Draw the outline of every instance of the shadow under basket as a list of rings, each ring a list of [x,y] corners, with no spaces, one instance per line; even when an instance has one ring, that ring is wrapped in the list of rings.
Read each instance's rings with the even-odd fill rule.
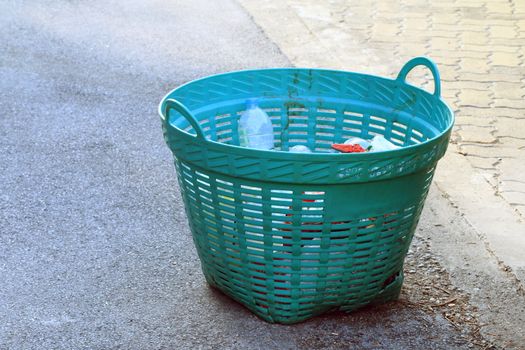
[[[403,264],[427,194],[437,162],[446,151],[454,118],[453,113],[440,97],[439,74],[435,65],[428,58],[419,57],[407,62],[395,80],[350,72],[314,69],[264,69],[221,74],[190,82],[170,92],[162,101],[159,108],[166,142],[174,154],[178,179],[194,241],[207,282],[244,305],[260,317],[270,322],[296,323],[334,309],[350,311],[363,306],[397,299],[403,280]],[[248,98],[259,98],[259,105],[271,118],[275,135],[275,150],[267,151],[239,147],[238,122]],[[330,146],[353,136],[368,139],[380,134],[401,148],[385,152],[346,154],[330,153]],[[419,64],[431,69],[436,91],[432,94],[404,82],[408,72]],[[316,152],[311,154],[286,152],[294,145],[305,145]]]

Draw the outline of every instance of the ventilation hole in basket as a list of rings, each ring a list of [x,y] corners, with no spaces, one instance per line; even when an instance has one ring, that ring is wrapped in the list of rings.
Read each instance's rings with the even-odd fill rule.
[[[373,120],[383,123],[383,124],[386,123],[387,120],[385,118],[376,116],[370,116],[370,119]]]
[[[402,146],[404,144],[403,140],[396,138],[392,137],[391,136],[390,141],[393,143],[398,146]]]
[[[318,116],[316,117],[317,123],[320,123],[324,121],[333,122],[331,123],[335,122],[336,118],[334,117],[322,116]]]
[[[191,193],[187,193],[187,195],[191,200],[191,201],[195,202],[197,199],[196,200],[196,195],[194,191],[191,191]]]
[[[222,121],[224,122],[219,122],[215,124],[216,129],[220,129],[224,127],[230,127],[231,125],[231,121]]]
[[[294,131],[289,131],[289,135],[297,136],[298,135],[304,136],[308,136],[308,132],[306,131],[300,131],[292,130]]]
[[[396,279],[400,276],[400,272],[398,271],[387,278],[384,282],[382,286],[383,289],[387,287],[396,281]]]
[[[323,137],[333,138],[334,134],[335,133],[329,132],[322,132],[316,131],[315,134],[316,138]]]
[[[198,171],[195,171],[195,174],[206,179],[209,179],[209,175],[206,174]]]
[[[242,210],[244,217],[245,220],[254,220],[260,222],[261,222],[264,220],[257,216],[262,216],[262,211],[250,209],[248,208],[242,208]]]
[[[328,129],[332,130],[336,127],[334,125],[328,124],[317,124],[316,127],[316,129],[320,129],[323,130]]]
[[[397,212],[392,212],[383,215],[384,220],[384,224],[388,224],[394,222],[396,222],[399,215],[399,213]]]
[[[211,195],[211,192],[209,188],[206,188],[201,186],[197,186],[197,187],[199,190],[200,191],[201,191],[209,195]],[[199,181],[198,179],[197,182]]]
[[[423,137],[423,132],[422,134],[419,130],[413,129],[412,132],[414,134],[419,138],[422,139]]]
[[[204,200],[208,201],[212,203],[213,202],[211,197],[208,196],[211,195],[211,192],[207,191],[207,190],[200,187],[198,187],[199,191],[199,197]]]
[[[186,163],[180,162],[181,166],[187,170],[191,171],[191,169]]]
[[[277,208],[275,209],[284,208],[281,206],[286,205],[290,205],[292,201],[292,197],[293,193],[292,191],[282,190],[271,190],[271,195],[270,199],[272,202],[272,208]]]
[[[306,201],[310,199],[311,200],[320,201],[324,201],[324,197],[325,193],[324,191],[305,191],[304,190],[303,195],[304,196],[300,197]]]
[[[347,232],[352,229],[354,225],[354,221],[338,221],[336,222],[332,222],[331,225],[331,232],[338,232],[342,233],[343,232]],[[346,238],[349,236],[342,235],[340,236],[336,236],[333,238],[341,239]]]
[[[285,109],[289,112],[308,112],[308,109],[306,108],[296,107],[293,107]]]
[[[204,181],[200,179],[197,179],[197,182],[200,190],[201,189],[209,193],[209,189],[210,185],[209,183]],[[207,187],[205,188],[201,187],[200,185],[205,186]]]
[[[364,117],[363,116],[363,114],[350,111],[344,111],[343,114],[346,115],[352,116],[360,118]]]
[[[324,113],[328,113],[332,114],[336,113],[336,110],[332,109],[329,109],[317,108],[317,112]]]
[[[193,179],[193,173],[188,170],[184,168],[181,172],[182,172],[183,176],[188,178]]]
[[[288,130],[300,129],[304,129],[308,128],[308,124],[304,123],[299,123],[298,121],[290,120],[290,123],[288,127]]]
[[[230,137],[232,132],[230,129],[228,129],[219,131],[216,132],[217,138],[221,138]]]
[[[406,125],[399,122],[393,122],[393,126],[396,127],[406,130],[407,128],[407,126]]]
[[[364,218],[359,220],[359,225],[357,228],[361,230],[370,229],[375,227],[376,226],[375,221],[378,219],[375,217],[372,217],[368,218]]]
[[[411,137],[410,140],[413,144],[420,144],[421,142],[421,141],[413,137]]]
[[[288,140],[288,147],[290,147],[295,144],[306,144],[306,138],[292,138]]]
[[[303,123],[309,119],[310,118],[306,115],[293,115],[291,116],[289,115],[290,118],[289,119],[291,123],[294,122],[303,122]]]
[[[383,130],[384,132],[385,128],[385,127],[381,125],[374,124],[370,124],[368,125],[372,128],[375,128],[381,130]]]
[[[216,122],[220,121],[224,119],[227,119],[231,117],[231,114],[230,113],[226,113],[224,114],[220,114],[215,116],[215,120]]]
[[[361,132],[361,130],[356,128],[343,127],[343,137],[347,137],[347,135],[359,135]]]
[[[230,186],[233,187],[233,183],[219,179],[216,179],[216,182],[222,184],[226,186]]]
[[[233,195],[234,192],[231,189],[218,186],[217,189],[219,194]]]
[[[213,205],[209,203],[203,202],[201,204],[208,209],[212,211],[215,209]],[[214,217],[214,214],[212,212],[208,212],[204,210],[206,213],[213,217]],[[211,202],[211,199],[210,200]]]
[[[279,112],[282,110],[279,108],[261,108],[267,113],[274,113]]]
[[[261,191],[261,188],[259,187],[250,186],[244,185],[239,186],[243,189],[254,191]]]
[[[352,120],[348,119],[343,121],[343,128],[346,127],[352,127],[350,128],[357,127],[361,127],[362,123],[362,121],[360,120]]]
[[[401,132],[394,129],[392,131],[393,134],[398,136],[398,139],[403,140],[405,139],[406,135],[406,134]],[[395,137],[397,136],[392,136]]]
[[[219,142],[224,143],[232,143],[230,142],[234,139],[231,137],[228,137],[224,138],[218,139]]]

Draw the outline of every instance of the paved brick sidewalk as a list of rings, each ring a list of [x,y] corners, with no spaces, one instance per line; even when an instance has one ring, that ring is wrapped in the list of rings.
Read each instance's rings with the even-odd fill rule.
[[[414,56],[425,55],[435,60],[439,67],[442,79],[442,96],[456,111],[457,120],[449,152],[438,168],[436,182],[481,229],[481,235],[487,237],[491,248],[505,265],[514,268],[521,280],[525,282],[525,262],[521,254],[525,246],[525,137],[525,1],[484,1],[476,0],[434,1],[428,0],[370,1],[335,0],[324,2],[309,0],[264,1],[240,0],[269,36],[297,66],[330,67],[395,77],[404,63]],[[409,77],[411,82],[432,91],[433,84],[429,73],[419,67]]]

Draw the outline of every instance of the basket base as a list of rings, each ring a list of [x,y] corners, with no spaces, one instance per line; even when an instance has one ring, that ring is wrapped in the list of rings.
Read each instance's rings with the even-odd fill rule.
[[[398,300],[401,290],[404,278],[403,274],[402,272],[393,279],[376,298],[369,303],[369,305],[378,305],[386,303],[392,301]]]
[[[375,298],[368,302],[348,305],[344,305],[334,308],[328,308],[323,311],[317,312],[307,316],[281,317],[268,313],[268,309],[261,310],[243,302],[224,290],[214,282],[212,277],[205,275],[208,286],[235,300],[246,307],[260,318],[269,323],[288,324],[294,324],[306,321],[311,318],[332,311],[338,310],[343,312],[350,313],[366,306],[375,306],[398,300],[404,279],[403,273],[401,272],[392,276],[392,279]]]

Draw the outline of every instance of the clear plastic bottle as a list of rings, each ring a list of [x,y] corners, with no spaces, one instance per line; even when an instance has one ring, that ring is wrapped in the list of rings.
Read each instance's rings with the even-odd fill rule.
[[[241,116],[238,124],[239,142],[240,146],[258,149],[271,150],[274,146],[274,140],[273,127],[270,119],[266,112],[259,108],[257,99],[248,99],[246,105],[246,110]]]

